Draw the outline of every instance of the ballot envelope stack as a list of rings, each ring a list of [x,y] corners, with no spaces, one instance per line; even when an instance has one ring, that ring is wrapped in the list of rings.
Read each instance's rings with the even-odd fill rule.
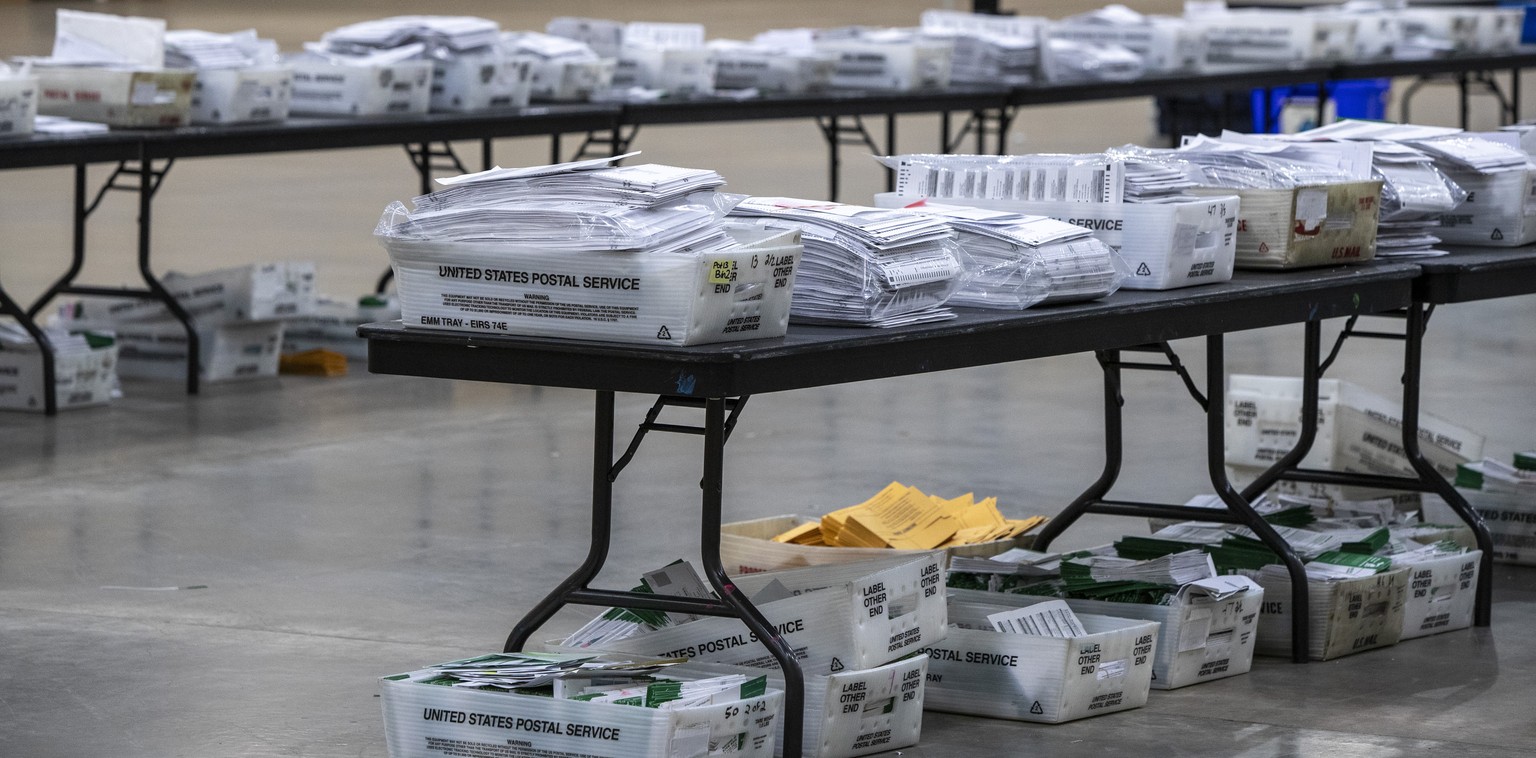
[[[925,37],[948,41],[954,46],[950,80],[954,84],[1011,85],[1028,85],[1040,80],[1040,31],[1046,22],[1044,18],[971,13],[950,10],[930,9],[923,11],[920,22],[922,33]]]
[[[921,651],[945,637],[945,599],[941,553],[920,551],[874,560],[732,576],[730,590],[749,600],[794,653],[804,676],[804,755],[808,758],[846,758],[914,745],[920,737],[929,660]],[[727,665],[767,670],[770,688],[781,684],[777,661],[739,619],[672,612],[610,609],[567,637],[547,643],[544,648],[558,652],[606,651],[607,655],[689,657],[691,666]],[[716,600],[716,594],[687,561],[677,561],[644,574],[637,592]]]
[[[1470,626],[1480,556],[1470,530],[1462,525],[1418,524],[1416,514],[1398,514],[1389,500],[1351,505],[1293,498],[1285,502],[1258,503],[1260,513],[1304,564],[1309,602],[1310,657],[1326,659],[1393,644],[1406,639]],[[1196,550],[1209,554],[1219,572],[1245,575],[1264,587],[1267,597],[1259,618],[1259,655],[1290,655],[1291,578],[1285,565],[1248,527],[1206,522],[1168,524],[1148,537],[1126,537],[1114,544],[1119,556],[1144,558]],[[1281,520],[1295,520],[1298,503],[1313,507],[1313,520],[1305,528],[1282,525]],[[1206,495],[1190,501],[1194,507],[1222,507],[1216,496]]]
[[[698,665],[683,661],[589,654],[495,653],[445,663],[380,679],[386,743],[391,758],[427,755],[556,755],[607,758],[647,755],[693,756],[730,755],[745,758],[771,758],[775,751],[775,730],[781,728],[782,684],[774,685],[765,673],[734,667]],[[520,747],[508,752],[508,742]]]
[[[1129,550],[1118,550],[1118,545],[1060,554],[1018,549],[986,558],[957,558],[951,561],[948,583],[953,596],[958,600],[1026,605],[1052,596],[1077,613],[1155,621],[1161,624],[1150,677],[1151,688],[1170,689],[1245,673],[1250,669],[1254,650],[1258,608],[1264,592],[1254,581],[1240,576],[1219,576],[1210,556],[1191,546],[1181,551],[1132,556]]]
[[[514,54],[503,47],[501,30],[496,22],[483,18],[464,16],[411,16],[392,17],[355,23],[326,32],[318,43],[306,43],[306,51],[334,62],[365,65],[369,62],[429,61],[431,69],[429,108],[433,111],[461,112],[524,106],[529,102],[532,59]]]
[[[198,71],[191,101],[191,118],[194,123],[247,123],[286,120],[291,106],[293,70],[280,63],[277,42],[260,38],[253,29],[231,34],[220,34],[197,30],[172,30],[165,33],[165,58],[167,67],[192,69]]]
[[[191,319],[199,340],[199,374],[206,383],[275,377],[277,373],[285,320],[314,313],[314,263],[294,261],[261,263],[190,274],[170,272],[161,277],[161,283]],[[118,374],[128,378],[179,380],[185,377],[189,350],[186,329],[159,300],[127,297],[87,297],[60,305],[58,324],[70,330],[99,330],[114,333],[119,347]]]
[[[948,301],[949,305],[997,309],[1023,309],[1032,305],[1083,301],[1101,298],[1116,292],[1125,275],[1123,259],[1105,243],[1092,237],[1089,229],[1044,217],[922,201],[906,208],[915,212],[932,214],[946,220],[956,232],[967,279]]]
[[[116,395],[117,387],[116,363],[117,349],[115,336],[105,331],[71,331],[51,326],[43,330],[53,356],[55,403],[59,410],[109,403]],[[20,324],[0,319],[0,410],[44,412],[45,404],[42,348]]]
[[[527,335],[681,345],[783,335],[800,247],[797,233],[785,226],[724,223],[725,212],[739,197],[714,192],[725,181],[714,171],[647,164],[620,167],[608,165],[629,155],[563,164],[488,171],[439,180],[445,189],[413,199],[411,209],[398,202],[389,205],[374,232],[391,256],[398,284],[403,320],[407,326]]]
[[[730,210],[733,217],[773,219],[801,229],[806,253],[799,270],[791,313],[794,322],[890,326],[946,320],[955,316],[943,305],[963,283],[964,270],[950,225],[934,216],[831,202],[780,197],[751,197]]]
[[[1239,201],[1233,192],[1196,197],[1199,186],[1184,169],[1140,148],[1128,147],[1100,153],[1013,155],[1009,156],[904,154],[876,158],[895,173],[894,192],[876,194],[876,206],[896,209],[924,201],[1047,217],[1085,228],[1120,256],[1128,273],[1118,285],[1127,289],[1161,290],[1226,281],[1231,278],[1237,241]]]
[[[578,40],[537,32],[504,32],[501,43],[503,48],[514,55],[526,58],[530,61],[530,99],[541,101],[588,101],[597,93],[611,89],[616,63],[616,58],[600,56],[589,44]]]

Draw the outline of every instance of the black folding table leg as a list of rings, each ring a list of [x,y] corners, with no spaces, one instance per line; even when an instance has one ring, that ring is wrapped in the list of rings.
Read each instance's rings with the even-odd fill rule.
[[[193,319],[183,307],[164,287],[151,269],[151,214],[153,197],[164,174],[170,167],[169,163],[158,177],[152,171],[152,158],[141,156],[139,174],[138,265],[140,274],[150,292],[159,300],[182,326],[187,336],[187,393],[194,395],[199,393],[199,376],[201,353],[200,339]]]
[[[72,284],[82,269],[85,255],[86,222],[90,214],[105,193],[105,188],[89,206],[86,201],[87,164],[81,163],[75,165],[73,188],[74,189],[72,259],[68,270],[35,300],[27,310],[27,316],[34,320],[43,308]]]
[[[1310,451],[1315,440],[1317,428],[1318,383],[1321,375],[1321,323],[1317,321],[1307,321],[1304,327],[1304,344],[1302,390],[1301,426],[1296,444],[1278,461],[1263,472],[1241,492],[1242,499],[1250,503],[1265,492],[1287,473],[1295,469]]]
[[[1423,305],[1416,303],[1407,308],[1403,397],[1402,439],[1404,455],[1417,473],[1418,477],[1446,502],[1472,530],[1482,554],[1475,597],[1474,622],[1475,626],[1489,626],[1491,622],[1493,547],[1490,533],[1482,518],[1422,454],[1419,442],[1419,404],[1421,388],[1420,378],[1422,346],[1426,317]]]
[[[1123,459],[1122,410],[1124,402],[1120,387],[1119,350],[1106,350],[1095,353],[1103,373],[1104,389],[1105,465],[1099,478],[1060,513],[1048,521],[1037,534],[1034,544],[1035,549],[1045,551],[1053,540],[1085,514],[1093,503],[1099,502],[1110,492],[1117,480]]]
[[[1287,567],[1292,585],[1291,612],[1293,662],[1304,663],[1310,660],[1308,584],[1304,565],[1281,537],[1232,486],[1225,469],[1225,401],[1224,335],[1215,334],[1207,336],[1207,455],[1210,479],[1219,497]]]
[[[610,475],[613,461],[614,391],[597,391],[596,396],[593,439],[592,513],[589,552],[583,564],[532,609],[515,625],[504,646],[506,652],[520,651],[534,632],[546,623],[566,604],[571,593],[585,589],[600,572],[606,560],[610,542],[612,505],[612,482]]]
[[[800,756],[802,752],[804,697],[803,676],[792,650],[774,628],[736,587],[724,569],[720,553],[723,489],[723,466],[726,431],[725,398],[708,398],[705,405],[704,458],[701,528],[701,560],[706,576],[723,602],[733,608],[736,614],[766,647],[780,665],[785,684],[783,757]]]

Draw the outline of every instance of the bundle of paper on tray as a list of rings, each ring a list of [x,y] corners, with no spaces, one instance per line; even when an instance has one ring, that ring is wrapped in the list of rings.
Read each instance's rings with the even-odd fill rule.
[[[966,282],[948,301],[950,305],[997,309],[1021,309],[1040,304],[1093,300],[1114,293],[1128,272],[1122,258],[1108,245],[1096,239],[1085,228],[1045,217],[920,201],[905,208],[945,219],[955,231],[967,277]]]
[[[942,306],[963,283],[963,272],[951,227],[946,222],[930,216],[822,201],[775,197],[752,197],[731,209],[732,217],[771,219],[797,227],[803,235],[805,255],[797,274],[791,316],[797,322],[890,326],[946,320],[955,315]]]
[[[530,63],[530,97],[534,100],[567,101],[587,101],[595,94],[610,89],[616,65],[615,57],[601,57],[590,45],[580,41],[538,32],[508,32],[503,34],[501,45],[509,53],[528,59]]]
[[[924,36],[949,41],[953,47],[950,81],[957,84],[1028,85],[1040,79],[1040,30],[1046,23],[1045,18],[1024,16],[969,13],[951,10],[929,9],[922,13],[920,24]]]
[[[394,262],[404,323],[413,326],[540,336],[590,338],[683,345],[783,335],[800,249],[798,233],[784,225],[727,223],[723,214],[740,198],[712,191],[724,182],[712,171],[651,165],[611,168],[610,163],[628,155],[549,166],[489,171],[438,181],[448,189],[415,199],[413,210],[398,202],[389,205],[375,232]]]
[[[996,498],[975,499],[972,493],[949,499],[927,494],[916,488],[893,482],[865,502],[826,514],[819,521],[798,526],[774,537],[774,541],[794,544],[927,550],[990,542],[1018,537],[1044,523],[1046,517],[1036,516],[1020,519],[1008,519],[998,510]]]

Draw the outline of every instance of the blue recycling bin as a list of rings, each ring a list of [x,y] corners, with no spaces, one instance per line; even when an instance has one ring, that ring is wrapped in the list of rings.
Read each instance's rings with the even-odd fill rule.
[[[1335,104],[1335,112],[1339,118],[1382,120],[1386,118],[1390,95],[1391,78],[1345,80],[1331,83],[1328,87],[1328,95]],[[1279,132],[1280,115],[1288,99],[1299,97],[1316,98],[1317,85],[1304,84],[1293,86],[1271,88],[1269,133]],[[1252,91],[1254,120],[1253,133],[1264,133],[1265,92],[1262,88]]]

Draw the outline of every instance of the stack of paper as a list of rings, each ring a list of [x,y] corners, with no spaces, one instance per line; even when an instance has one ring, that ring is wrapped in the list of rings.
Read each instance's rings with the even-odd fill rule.
[[[1163,16],[1146,16],[1122,5],[1116,4],[1051,23],[1044,32],[1051,40],[1067,40],[1086,45],[1121,47],[1135,55],[1146,72],[1164,73],[1194,68],[1203,63],[1205,55],[1205,38],[1183,19]]]
[[[1040,53],[1040,30],[1046,23],[1044,18],[1021,16],[969,13],[947,10],[930,9],[923,12],[921,19],[922,32],[926,36],[951,42],[954,46],[950,79],[952,83],[1019,86],[1032,84],[1039,79]]]
[[[38,134],[57,135],[71,135],[110,132],[110,126],[103,123],[80,121],[60,116],[36,115],[33,131]]]
[[[1486,458],[1479,462],[1458,465],[1455,486],[1460,488],[1521,495],[1536,498],[1536,462],[1532,461],[1533,453],[1515,455],[1516,466],[1512,466],[1496,459]],[[1523,468],[1518,465],[1524,460],[1528,465]]]
[[[1062,600],[1050,600],[1021,608],[993,613],[986,616],[994,630],[1000,633],[1060,637],[1079,637],[1088,634],[1075,612]]]
[[[1453,166],[1484,174],[1498,173],[1504,171],[1524,169],[1529,161],[1528,156],[1521,151],[1510,146],[1472,135],[1456,135],[1413,141],[1413,145]]]
[[[1126,558],[1107,556],[1091,556],[1067,559],[1062,562],[1062,576],[1070,585],[1087,580],[1095,583],[1132,582],[1178,586],[1217,575],[1208,555],[1198,550],[1188,550],[1148,560],[1131,560]]]
[[[417,681],[425,684],[490,691],[548,695],[556,699],[601,702],[650,708],[671,709],[689,708],[735,701],[760,695],[766,690],[767,677],[732,674],[685,680],[656,676],[685,660],[624,660],[577,654],[529,653],[497,653],[436,665],[422,671]]]
[[[810,48],[788,48],[753,42],[718,39],[707,43],[716,61],[715,91],[717,95],[729,90],[748,91],[757,94],[801,94],[821,91],[829,87],[836,62],[835,55]]]
[[[165,63],[169,68],[220,69],[275,65],[278,60],[278,47],[276,41],[259,38],[255,29],[229,34],[220,34],[197,30],[172,30],[165,33]]]
[[[906,209],[941,217],[955,229],[967,277],[966,282],[949,300],[950,305],[999,309],[1023,309],[1039,303],[1062,303],[1096,299],[1113,293],[1125,277],[1125,265],[1116,252],[1082,227],[1044,217],[919,201]]]
[[[941,199],[974,199],[1103,203],[1113,203],[1128,199],[1125,194],[1126,159],[1102,153],[1088,154],[1046,154],[1003,156],[913,154],[877,157],[880,162],[896,172],[895,191],[897,195]]]
[[[1141,78],[1146,70],[1142,56],[1118,44],[1105,44],[1057,38],[1049,38],[1043,46],[1042,69],[1047,80],[1053,84],[1078,84],[1108,81],[1129,81]]]
[[[942,306],[963,282],[963,271],[950,225],[930,216],[822,201],[775,197],[753,197],[733,208],[731,216],[775,219],[796,226],[803,234],[804,256],[795,277],[795,292],[791,308],[792,321],[807,323],[847,323],[869,326],[894,326],[951,319],[955,314]]]
[[[1034,551],[1022,548],[1013,548],[1003,553],[985,558],[958,556],[951,556],[949,569],[951,573],[957,573],[987,575],[1009,575],[1043,577],[1059,576],[1061,554]]]
[[[800,526],[776,537],[775,541],[807,545],[912,549],[936,549],[1015,538],[1044,523],[1045,517],[1036,516],[1023,519],[1008,519],[999,512],[995,497],[977,501],[971,492],[951,500],[926,494],[916,488],[893,482],[870,500],[826,514],[819,522]]]
[[[532,99],[541,100],[568,101],[583,101],[591,99],[594,94],[610,89],[616,65],[615,57],[603,57],[585,42],[560,36],[535,32],[507,32],[502,39],[502,49],[512,54],[532,58],[530,75]]]
[[[607,203],[635,207],[655,207],[673,202],[695,192],[717,189],[726,182],[716,171],[649,164],[613,166],[607,164],[639,154],[635,152],[615,157],[545,167],[510,169],[495,168],[488,171],[440,180],[446,188],[412,199],[417,211],[432,211],[452,208],[491,207],[532,200]]]
[[[375,234],[386,240],[411,240],[441,242],[491,242],[511,247],[569,251],[629,251],[655,253],[696,253],[725,248],[732,243],[720,223],[718,200],[724,199],[709,190],[724,183],[715,172],[653,165],[609,169],[609,163],[631,155],[528,168],[500,169],[437,180],[449,189],[413,199],[414,211],[396,201],[386,211]],[[685,196],[696,188],[703,191],[692,200]]]
[[[652,674],[684,661],[678,660],[649,661],[603,660],[591,654],[519,653],[496,653],[439,664],[428,668],[437,678],[428,682],[449,686],[507,691],[548,687],[560,680],[601,678],[634,682],[648,680]]]
[[[1145,203],[1161,203],[1176,202],[1190,198],[1188,190],[1198,185],[1183,167],[1163,162],[1147,162],[1136,159],[1134,151],[1109,151],[1110,156],[1124,154],[1125,175],[1124,180],[1124,202]]]
[[[499,25],[494,21],[482,18],[462,16],[397,16],[362,22],[340,27],[324,34],[321,41],[325,48],[333,52],[342,53],[366,54],[375,50],[399,48],[419,43],[430,49],[444,49],[457,52],[492,46],[499,42],[500,32]]]

